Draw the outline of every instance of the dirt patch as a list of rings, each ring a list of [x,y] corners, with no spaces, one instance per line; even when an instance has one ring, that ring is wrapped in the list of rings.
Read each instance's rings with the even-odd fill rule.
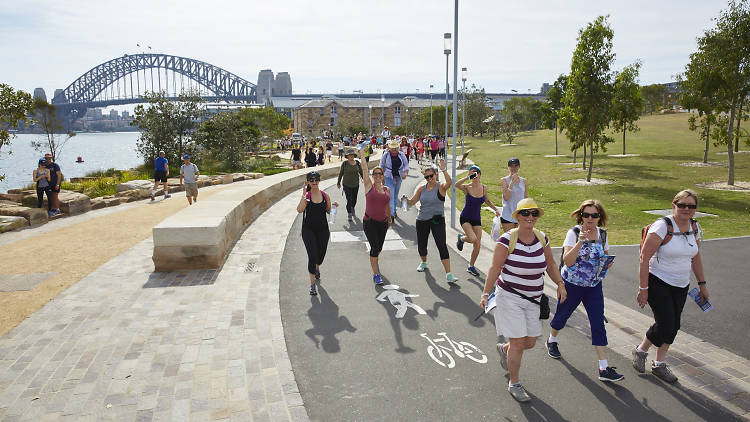
[[[568,162],[559,162],[554,164],[558,165],[580,165],[580,163]]]
[[[695,185],[696,187],[708,189],[721,190],[725,191],[746,192],[750,193],[750,182],[735,181],[735,185],[729,185],[725,182],[720,182],[700,183]]]
[[[682,163],[678,164],[679,166],[690,167],[712,167],[721,166],[726,167],[727,165],[726,163],[718,162],[709,162],[705,163],[701,162],[685,162],[687,163]]]
[[[637,157],[641,155],[639,154],[615,154],[613,155],[608,155],[608,157],[618,158]]]
[[[587,182],[586,179],[577,179],[561,181],[560,184],[579,186],[586,186],[601,185],[612,184],[616,181],[611,180],[595,178],[591,178],[591,182]]]
[[[733,153],[735,154],[746,154],[750,153],[750,151],[746,151],[745,150],[741,151],[737,151]],[[717,155],[728,155],[728,152],[726,151],[722,151],[724,152],[717,152]]]
[[[554,155],[544,155],[545,158],[554,158],[563,157],[567,157],[567,155],[559,155],[561,154],[556,155],[552,154]]]
[[[588,171],[588,168],[585,169],[581,167],[575,167],[571,168],[567,168],[562,170],[563,171]],[[594,166],[593,171],[600,171],[603,169],[601,168],[595,167]]]

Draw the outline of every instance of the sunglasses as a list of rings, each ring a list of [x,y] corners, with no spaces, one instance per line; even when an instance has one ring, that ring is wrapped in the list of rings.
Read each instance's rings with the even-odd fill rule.
[[[312,178],[307,181],[311,182],[318,182],[321,180],[318,178]]]
[[[683,209],[687,207],[689,209],[693,210],[697,208],[697,205],[695,204],[690,204],[680,203],[678,202],[673,204],[679,209]]]
[[[520,213],[519,214],[525,217],[531,216],[535,217],[538,217],[540,214],[539,210],[522,210],[518,212]]]
[[[373,176],[383,176],[383,173],[381,172],[373,172],[373,174],[372,172]]]
[[[600,213],[591,213],[581,212],[581,217],[584,218],[592,218],[597,219],[595,218],[600,218]]]
[[[424,175],[424,177],[427,181],[428,180],[434,177],[434,174],[429,174],[431,175]]]

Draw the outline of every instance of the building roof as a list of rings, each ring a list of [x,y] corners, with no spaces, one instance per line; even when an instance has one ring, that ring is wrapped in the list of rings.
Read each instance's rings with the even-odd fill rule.
[[[313,97],[302,98],[298,97],[271,97],[271,101],[275,109],[276,108],[296,108],[300,106],[313,99]]]
[[[385,99],[385,101],[380,99],[362,98],[321,98],[319,99],[312,99],[298,106],[301,108],[318,108],[325,107],[333,103],[344,108],[366,108],[372,106],[373,108],[388,107],[396,103],[402,104],[406,107],[429,107],[430,100],[412,98],[392,99]],[[280,107],[275,101],[274,102],[274,107]]]

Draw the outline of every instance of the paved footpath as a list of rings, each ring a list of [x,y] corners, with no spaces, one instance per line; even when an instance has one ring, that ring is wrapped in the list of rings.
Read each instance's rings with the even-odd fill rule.
[[[356,240],[332,243],[323,270],[321,294],[315,299],[307,295],[304,251],[299,237],[298,192],[291,193],[258,218],[243,234],[220,271],[153,273],[151,238],[145,239],[92,271],[0,339],[0,421],[172,420],[177,421],[226,420],[241,421],[457,419],[464,418],[523,420],[733,420],[725,408],[739,413],[747,398],[745,358],[733,355],[700,368],[705,387],[696,387],[681,373],[680,385],[668,386],[632,372],[626,359],[612,352],[609,360],[627,376],[625,382],[607,386],[594,378],[595,355],[585,334],[575,329],[563,331],[561,347],[565,360],[551,361],[540,346],[529,352],[524,361],[523,380],[535,398],[531,404],[519,405],[505,392],[506,376],[497,363],[493,320],[484,316],[475,321],[481,279],[470,278],[464,269],[468,247],[460,254],[451,249],[454,271],[461,280],[458,287],[446,286],[430,240],[430,272],[416,274],[417,257],[413,231],[414,209],[401,216],[389,241],[392,249],[383,253],[383,271],[388,281],[401,287],[392,291],[420,295],[409,299],[423,308],[424,315],[411,308],[399,319],[385,289],[373,287],[364,245],[356,225],[348,226],[341,214],[331,230]],[[616,352],[632,343],[627,330],[640,334],[644,329],[632,310],[611,301],[607,303],[611,344]],[[682,332],[677,343],[713,353],[718,347]],[[442,334],[462,345],[464,359],[439,347],[448,344]],[[730,357],[741,372],[730,376],[720,368]],[[583,313],[577,313],[570,322],[585,333],[587,324]],[[478,268],[487,269],[489,247],[480,256]],[[706,388],[722,384],[724,399]],[[21,237],[32,240],[36,229],[28,229]],[[55,231],[54,221],[38,233]],[[685,352],[684,371],[688,370],[690,354]],[[411,176],[408,183],[412,186],[422,178]],[[426,353],[431,345],[435,359]],[[332,196],[344,204],[334,189]]]

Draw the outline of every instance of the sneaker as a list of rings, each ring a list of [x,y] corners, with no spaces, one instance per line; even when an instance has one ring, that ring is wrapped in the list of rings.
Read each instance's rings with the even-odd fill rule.
[[[654,366],[653,361],[652,362],[652,374],[663,381],[669,383],[675,383],[678,379],[672,372],[669,368],[666,363],[662,363],[662,364],[658,366]]]
[[[557,342],[551,342],[547,341],[546,344],[549,356],[554,359],[559,359],[561,358],[561,354],[559,351]]]
[[[458,250],[461,251],[463,250],[464,241],[462,240],[462,236],[459,232],[458,237],[458,239],[456,245]]]
[[[467,272],[471,274],[472,276],[479,277],[480,275],[479,271],[473,266],[472,267],[471,265],[467,267]]]
[[[316,296],[318,294],[315,285],[310,285],[309,292],[310,295],[312,296]]]
[[[599,369],[599,380],[609,382],[614,382],[621,381],[625,377],[615,371],[616,367],[608,367],[604,370]]]
[[[376,285],[382,285],[383,283],[382,276],[379,274],[375,274],[373,277],[373,281],[375,284]]]
[[[501,356],[500,364],[503,369],[508,370],[507,355],[507,354],[504,349],[504,343],[496,343],[496,348],[498,352]]]
[[[164,200],[165,199],[171,198],[171,195],[169,194],[165,194],[164,196]]]
[[[446,275],[446,279],[448,283],[456,283],[458,279],[451,273],[447,273]]]
[[[315,272],[315,278],[316,280],[320,280],[320,272],[321,271],[317,270]]]
[[[151,201],[154,201],[155,200],[155,196],[153,191],[152,190],[151,197]]]
[[[54,210],[50,210],[49,212],[48,210],[48,216],[51,217],[55,216],[56,215]]]
[[[641,373],[645,373],[645,364],[648,353],[646,352],[640,352],[635,347],[632,351],[632,363],[633,367],[636,371]]]
[[[352,214],[348,214],[348,221],[349,223],[353,222],[353,216]]]
[[[513,398],[520,402],[526,402],[531,400],[531,398],[521,384],[516,384],[508,387],[509,392]]]
[[[424,272],[427,268],[427,262],[420,262],[420,263],[417,268],[417,272]]]

